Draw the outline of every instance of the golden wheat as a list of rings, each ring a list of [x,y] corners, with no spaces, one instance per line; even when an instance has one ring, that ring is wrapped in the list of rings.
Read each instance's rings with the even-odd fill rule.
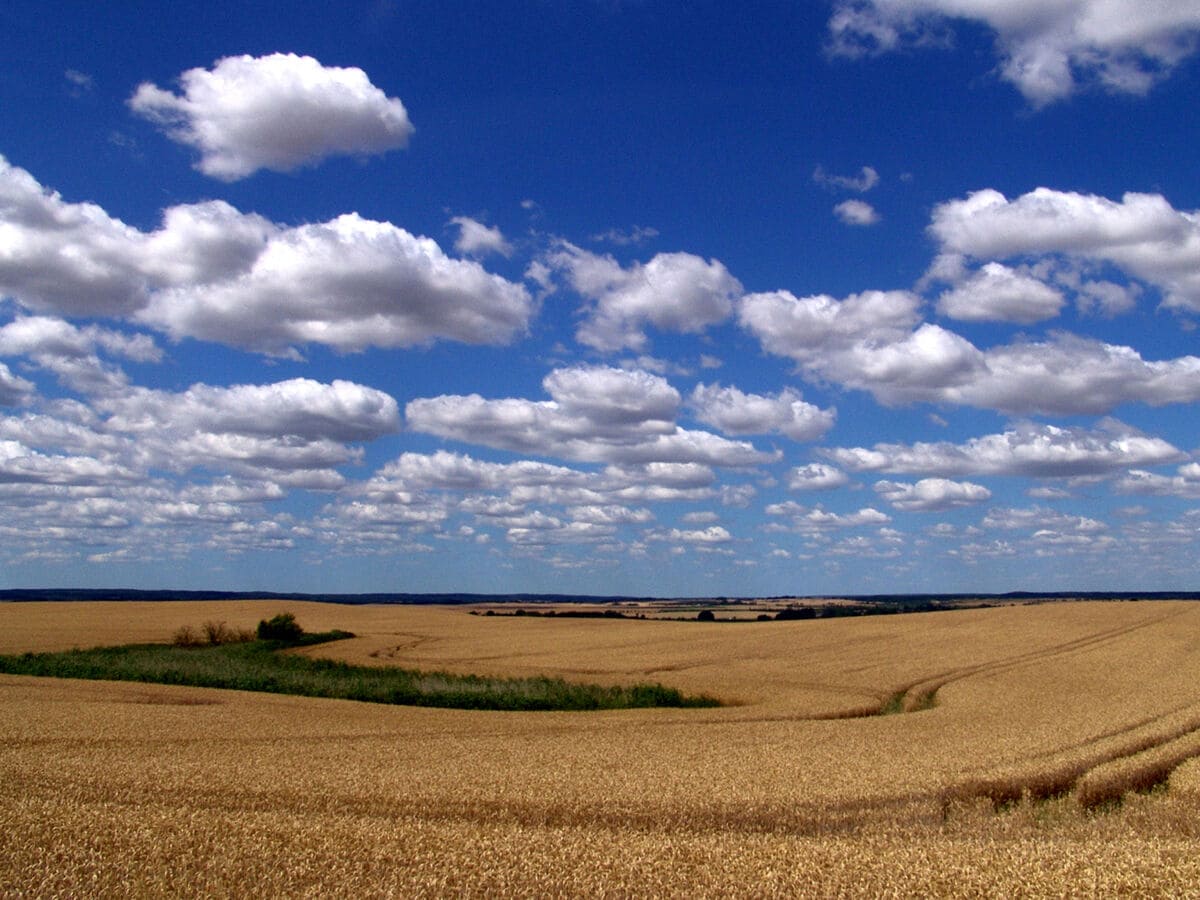
[[[938,895],[1183,894],[1200,881],[1200,650],[1200,607],[1182,603],[1056,604],[864,619],[739,624],[470,616],[463,608],[356,607],[251,602],[206,604],[25,604],[0,606],[0,644],[6,652],[169,638],[184,623],[223,622],[240,629],[285,609],[312,631],[344,627],[360,637],[313,650],[356,661],[496,674],[548,674],[602,682],[652,678],[688,691],[710,692],[737,704],[718,709],[518,714],[419,709],[161,686],[0,677],[0,893],[7,895],[147,894],[390,895]],[[1073,794],[996,813],[979,785],[1001,785],[1008,800],[1047,782]],[[933,693],[934,707],[920,712],[853,718],[901,693]],[[1096,815],[1081,806],[1170,778],[1166,793],[1128,795],[1119,809]]]

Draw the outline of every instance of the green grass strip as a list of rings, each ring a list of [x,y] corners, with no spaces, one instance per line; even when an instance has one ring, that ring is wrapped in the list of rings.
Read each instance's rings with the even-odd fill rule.
[[[1,673],[67,678],[145,682],[355,700],[368,702],[464,709],[525,711],[575,711],[662,707],[713,707],[721,704],[709,696],[688,697],[673,688],[647,683],[625,686],[605,686],[575,683],[555,678],[497,678],[357,665],[278,652],[283,645],[269,640],[196,647],[181,647],[158,644],[139,644],[50,653],[0,655]]]

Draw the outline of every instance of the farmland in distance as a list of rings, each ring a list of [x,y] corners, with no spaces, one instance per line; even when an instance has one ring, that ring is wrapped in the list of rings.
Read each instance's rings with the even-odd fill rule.
[[[1186,602],[1055,603],[876,617],[740,623],[472,615],[468,607],[346,606],[288,601],[0,604],[0,653],[168,639],[178,626],[220,620],[239,628],[286,610],[311,630],[346,629],[358,637],[303,651],[353,662],[490,675],[549,675],[605,684],[653,681],[724,700],[723,708],[586,713],[515,713],[422,709],[153,685],[0,677],[0,893],[55,894],[529,895],[546,894],[722,895],[1184,893],[1200,879],[1200,605]]]

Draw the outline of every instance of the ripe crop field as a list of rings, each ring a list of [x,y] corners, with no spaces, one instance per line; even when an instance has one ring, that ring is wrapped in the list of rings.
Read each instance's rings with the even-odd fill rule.
[[[852,619],[732,623],[471,616],[466,608],[240,602],[0,604],[0,653],[169,639],[177,627],[218,620],[240,629],[286,609],[309,630],[346,629],[358,637],[302,651],[359,663],[499,675],[548,675],[604,684],[652,681],[725,700],[721,708],[529,713],[441,710],[156,685],[0,676],[0,896],[106,895],[433,896],[445,895],[894,896],[1186,895],[1200,885],[1200,603],[1058,603]]]

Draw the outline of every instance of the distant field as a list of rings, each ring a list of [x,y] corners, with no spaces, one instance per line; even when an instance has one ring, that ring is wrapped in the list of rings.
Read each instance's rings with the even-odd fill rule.
[[[597,893],[674,895],[894,893],[902,896],[1186,893],[1200,883],[1200,603],[1060,603],[850,619],[730,623],[474,616],[468,607],[338,606],[293,601],[183,603],[0,604],[0,653],[168,639],[179,626],[220,620],[237,629],[284,610],[312,630],[347,629],[359,637],[304,651],[358,663],[510,676],[546,675],[607,684],[652,680],[730,703],[721,709],[530,713],[437,710],[153,685],[0,677],[0,893],[394,895]]]

